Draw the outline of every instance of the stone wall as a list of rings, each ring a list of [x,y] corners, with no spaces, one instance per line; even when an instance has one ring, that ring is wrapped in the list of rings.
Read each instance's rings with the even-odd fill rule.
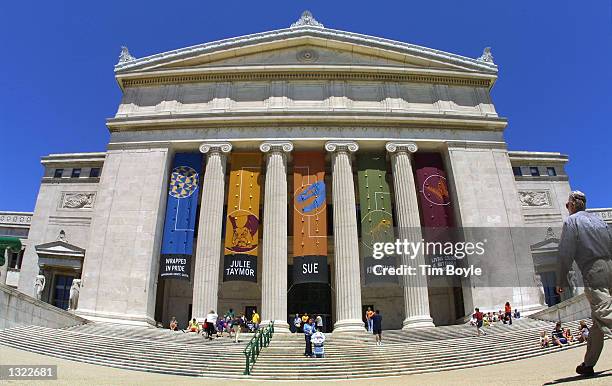
[[[38,300],[33,298],[10,287],[0,284],[0,329],[24,325],[33,325],[54,328],[60,328],[87,323],[87,320]]]
[[[591,314],[591,310],[590,305],[584,293],[577,296],[573,297],[546,309],[530,315],[530,318],[547,321],[556,322],[556,321],[567,322],[590,318]]]

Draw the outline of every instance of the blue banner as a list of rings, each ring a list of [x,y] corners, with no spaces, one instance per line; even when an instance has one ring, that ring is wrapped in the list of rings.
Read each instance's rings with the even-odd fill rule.
[[[199,185],[202,166],[202,153],[176,153],[169,184],[165,221],[161,251],[160,274],[161,278],[175,278],[189,280],[190,276],[191,259],[193,252],[193,244],[199,193]]]

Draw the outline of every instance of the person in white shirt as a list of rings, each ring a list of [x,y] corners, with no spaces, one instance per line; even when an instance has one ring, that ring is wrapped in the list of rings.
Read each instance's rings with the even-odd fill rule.
[[[216,328],[215,328],[217,321],[218,317],[218,313],[217,315],[214,310],[209,310],[211,311],[207,314],[206,321],[206,329],[207,337],[211,340],[213,339],[212,336],[216,332]]]

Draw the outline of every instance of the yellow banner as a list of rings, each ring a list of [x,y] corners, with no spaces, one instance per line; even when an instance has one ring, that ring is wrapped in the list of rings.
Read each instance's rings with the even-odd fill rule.
[[[244,254],[257,256],[259,229],[260,179],[262,153],[232,153],[230,159],[231,167],[228,191],[225,245],[225,255]]]

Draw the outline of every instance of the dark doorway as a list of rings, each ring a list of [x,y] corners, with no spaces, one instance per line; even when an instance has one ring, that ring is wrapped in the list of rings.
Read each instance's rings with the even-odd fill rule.
[[[545,295],[545,301],[548,306],[553,306],[557,304],[561,301],[561,297],[556,291],[556,272],[549,271],[551,272],[541,272],[540,274],[544,289]]]
[[[331,289],[328,276],[328,283],[303,283],[294,285],[292,276],[293,266],[289,264],[288,269],[288,284],[289,288],[288,295],[288,323],[292,323],[296,312],[301,316],[306,313],[310,316],[321,315],[323,322],[323,332],[331,332],[333,328],[333,322],[331,306]],[[328,272],[332,272],[331,271],[328,265]]]
[[[252,321],[253,311],[257,311],[257,307],[255,306],[246,306],[245,309],[245,316],[248,321]]]
[[[53,304],[57,307],[65,310],[68,309],[70,290],[74,276],[61,275],[57,274],[55,276],[55,282],[53,296]]]

